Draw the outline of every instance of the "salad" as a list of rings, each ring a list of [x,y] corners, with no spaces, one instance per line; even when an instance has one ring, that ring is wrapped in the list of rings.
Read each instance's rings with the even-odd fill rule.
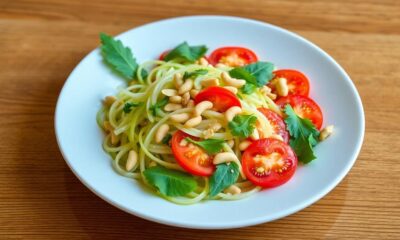
[[[114,169],[121,175],[138,180],[155,191],[160,196],[177,204],[191,204],[206,200],[234,200],[247,197],[261,190],[279,186],[290,180],[295,173],[299,161],[303,166],[315,159],[314,148],[334,131],[332,125],[323,128],[323,114],[317,103],[309,97],[310,83],[307,77],[298,70],[288,69],[277,69],[273,63],[259,60],[253,51],[244,47],[221,47],[206,55],[208,48],[204,45],[192,46],[185,42],[165,51],[156,59],[138,64],[130,48],[124,46],[121,41],[102,33],[100,37],[101,43],[101,52],[104,62],[115,73],[127,82],[115,96],[106,96],[97,115],[97,122],[105,133],[103,148],[111,156]]]

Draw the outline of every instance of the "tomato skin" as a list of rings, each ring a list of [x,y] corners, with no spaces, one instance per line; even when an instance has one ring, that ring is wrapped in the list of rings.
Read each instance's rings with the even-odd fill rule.
[[[237,98],[235,94],[224,88],[215,86],[211,86],[198,93],[195,97],[194,101],[196,105],[197,104],[203,101],[211,101],[213,104],[213,108],[217,110],[217,111],[224,112],[231,107],[236,106],[242,107],[239,99]]]
[[[302,118],[306,118],[311,120],[311,122],[315,125],[317,129],[321,129],[321,128],[323,121],[323,115],[321,110],[318,104],[310,98],[304,96],[298,95],[289,95],[291,96],[283,97],[281,98],[276,101],[276,104],[282,109],[287,105],[285,104],[290,104],[297,115],[298,115]]]
[[[209,57],[209,60],[210,64],[215,65],[219,63],[223,63],[229,66],[234,67],[241,66],[258,61],[258,58],[256,54],[251,50],[246,48],[241,47],[237,47],[231,46],[233,47],[222,47],[217,49],[213,51]],[[229,64],[223,60],[228,57],[235,58],[237,58],[238,62],[234,64]]]
[[[162,52],[159,57],[159,60],[163,61],[165,57],[170,51],[171,50],[167,50],[163,52]]]
[[[298,161],[296,156],[294,152],[289,145],[279,140],[272,138],[265,138],[254,141],[245,151],[242,156],[242,166],[244,173],[248,179],[250,181],[254,184],[266,188],[270,188],[278,186],[283,184],[287,182],[294,174],[296,170]],[[263,163],[257,162],[256,157],[258,155],[268,155],[271,154],[279,154],[285,165],[281,167],[275,166],[267,172],[259,173],[255,170]]]
[[[289,89],[289,95],[299,95],[308,96],[309,94],[310,86],[308,78],[302,73],[300,71],[289,69],[283,69],[275,71],[274,72],[275,78],[284,78],[287,80],[287,84]],[[271,88],[272,92],[276,93],[276,88],[274,84],[270,83],[267,85]]]
[[[201,154],[206,154],[202,156],[209,157],[202,165],[197,158],[200,155],[194,155],[190,157],[186,156],[187,152],[193,150],[187,146],[181,146],[181,141],[186,138],[189,137],[195,140],[198,140],[198,138],[189,135],[181,131],[177,131],[173,136],[171,140],[171,146],[173,154],[176,160],[180,166],[188,172],[194,175],[201,176],[211,176],[215,169],[215,167],[212,162],[212,158],[199,147],[195,145],[195,151],[197,151]]]
[[[260,111],[269,121],[274,130],[274,132],[282,137],[284,142],[287,143],[289,142],[289,133],[286,129],[286,124],[283,119],[283,118],[273,111],[269,109],[265,108],[259,108],[258,111]]]

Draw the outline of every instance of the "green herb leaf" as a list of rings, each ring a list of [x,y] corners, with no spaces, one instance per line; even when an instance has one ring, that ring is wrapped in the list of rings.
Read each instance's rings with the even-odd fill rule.
[[[229,164],[224,163],[217,165],[216,170],[213,174],[210,179],[210,196],[212,197],[216,195],[237,181],[239,174],[239,168],[236,163],[232,162]]]
[[[143,173],[149,183],[153,186],[158,189],[161,194],[167,196],[183,196],[196,189],[197,183],[193,176],[189,174],[180,171],[168,169],[160,166],[157,166],[146,169]]]
[[[109,36],[104,33],[100,33],[100,39],[102,44],[101,46],[101,50],[103,57],[104,61],[110,65],[113,69],[119,73],[124,77],[128,79],[133,79],[137,71],[138,65],[129,47],[125,47],[120,40],[116,40]]]
[[[170,141],[172,137],[173,136],[169,133],[162,139],[162,143],[166,145],[169,145]]]
[[[142,69],[141,74],[141,76],[143,80],[147,79],[148,75],[148,72],[144,69]]]
[[[292,139],[290,141],[290,145],[293,149],[295,152],[299,160],[300,161],[304,163],[308,163],[317,158],[314,154],[312,144],[311,146],[311,141],[313,141],[313,139],[312,135],[309,135],[308,139],[302,136],[298,138]]]
[[[200,141],[196,141],[188,137],[186,140],[203,148],[207,153],[211,154],[215,154],[221,151],[224,145],[225,141],[220,139],[208,139]]]
[[[206,53],[208,49],[205,45],[195,46],[189,46],[187,42],[183,42],[176,47],[167,54],[164,58],[165,61],[169,61],[175,59],[177,59],[186,61],[193,62],[200,58]]]
[[[208,72],[208,70],[206,69],[198,69],[192,72],[185,72],[183,76],[183,80],[185,80],[189,78],[194,78],[198,76],[207,74]]]
[[[284,109],[285,113],[287,116],[285,120],[289,132],[292,137],[297,138],[301,136],[307,136],[307,137],[312,134],[313,138],[318,139],[319,135],[319,131],[315,128],[314,124],[308,119],[304,119],[298,116],[293,109],[289,104],[287,104]],[[312,145],[316,145],[316,143]]]
[[[141,103],[138,103],[129,102],[125,103],[125,104],[123,108],[123,110],[125,113],[129,113],[131,112],[133,107],[136,107],[141,105]]]
[[[272,63],[266,62],[257,62],[241,67],[237,67],[229,71],[230,76],[239,79],[243,79],[247,82],[245,86],[241,88],[241,91],[246,94],[252,94],[257,87],[261,87],[265,85],[273,78],[273,74],[274,66]]]
[[[170,98],[166,97],[160,100],[155,104],[151,106],[149,107],[151,108],[149,108],[152,113],[153,116],[157,116],[160,115],[161,108],[163,108],[167,103],[168,105],[169,99]]]
[[[241,89],[240,87],[240,91],[244,94],[247,94],[248,95],[254,92],[257,88],[254,84],[248,83],[246,83]]]
[[[304,119],[300,117],[296,114],[291,106],[287,104],[284,109],[286,116],[285,121],[287,125],[287,128],[292,138],[290,141],[290,145],[296,153],[299,160],[304,163],[308,163],[316,158],[313,151],[313,147],[319,142],[317,140],[319,135],[319,131],[315,127],[309,119]]]
[[[244,138],[245,138],[251,135],[255,128],[255,122],[256,124],[257,117],[253,115],[238,115],[233,118],[233,120],[228,123],[228,126],[231,131],[232,135],[237,136]]]

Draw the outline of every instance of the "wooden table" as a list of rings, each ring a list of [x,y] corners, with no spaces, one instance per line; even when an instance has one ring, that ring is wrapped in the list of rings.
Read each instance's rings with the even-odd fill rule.
[[[294,238],[303,239],[400,239],[400,33],[400,1],[391,1],[365,0],[298,1],[294,0],[274,1],[249,0],[223,1],[149,1],[107,0],[101,1],[59,0],[0,0],[0,171],[0,238],[25,239],[130,239],[284,239]],[[366,133],[362,150],[354,167],[344,180],[328,195],[303,211],[277,221],[243,229],[219,231],[207,231],[180,229],[149,222],[120,211],[97,197],[79,182],[66,165],[57,147],[53,126],[53,117],[56,100],[61,88],[72,69],[86,54],[98,45],[98,35],[100,31],[116,34],[136,26],[163,18],[194,14],[214,14],[233,15],[257,19],[281,26],[298,33],[316,43],[334,57],[347,71],[355,83],[362,97],[366,115]]]

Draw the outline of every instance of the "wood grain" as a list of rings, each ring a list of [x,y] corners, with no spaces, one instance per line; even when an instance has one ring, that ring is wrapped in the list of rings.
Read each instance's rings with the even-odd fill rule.
[[[168,1],[142,1],[115,0],[111,1],[47,0],[0,0],[0,7],[0,100],[0,239],[245,239],[400,239],[400,73],[400,0],[364,0],[298,1],[294,0],[272,1],[249,0],[193,1],[182,0]],[[127,214],[113,207],[94,195],[80,183],[67,167],[57,147],[53,127],[53,114],[58,93],[70,72],[79,61],[98,44],[98,32],[103,31],[114,34],[151,21],[176,16],[197,14],[217,14],[250,17],[278,25],[298,33],[316,43],[334,57],[349,73],[361,94],[366,114],[366,131],[364,144],[360,155],[353,169],[340,185],[320,201],[304,210],[281,220],[252,227],[225,231],[206,231],[179,229],[149,222]]]

